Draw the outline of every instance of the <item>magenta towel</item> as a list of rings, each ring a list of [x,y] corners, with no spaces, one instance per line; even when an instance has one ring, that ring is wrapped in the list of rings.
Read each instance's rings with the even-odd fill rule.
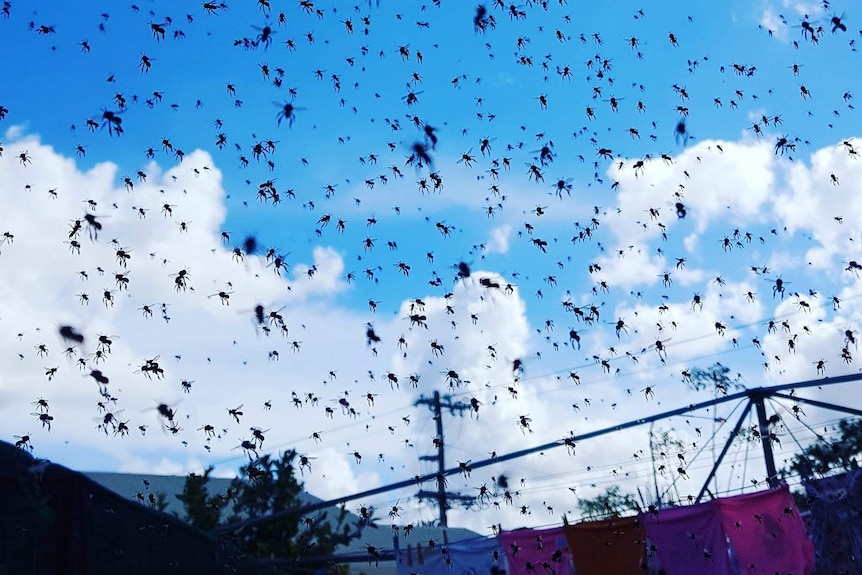
[[[742,575],[761,575],[777,573],[784,575],[808,575],[814,571],[814,546],[807,537],[804,524],[786,485],[771,490],[716,500],[724,529],[728,536]]]
[[[509,575],[574,575],[574,570],[564,531],[562,527],[542,530],[522,529],[500,533],[498,537],[499,545],[505,552],[509,570]]]
[[[646,532],[648,543],[647,552],[653,573],[665,575],[728,575],[732,573],[726,538],[715,502],[683,507],[664,509],[655,514],[649,513],[640,516]]]

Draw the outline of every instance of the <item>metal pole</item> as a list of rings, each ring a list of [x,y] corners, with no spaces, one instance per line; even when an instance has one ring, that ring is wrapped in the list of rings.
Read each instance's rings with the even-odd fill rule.
[[[769,424],[766,415],[763,390],[759,389],[757,392],[752,394],[752,401],[756,408],[759,426],[759,430],[767,474],[767,480],[770,487],[777,487],[778,483],[777,478],[777,474],[772,446],[772,441],[769,428]]]
[[[862,410],[817,400],[809,399],[781,393],[774,393],[773,396],[792,401],[797,403],[801,403],[829,410],[846,413],[862,417]]]

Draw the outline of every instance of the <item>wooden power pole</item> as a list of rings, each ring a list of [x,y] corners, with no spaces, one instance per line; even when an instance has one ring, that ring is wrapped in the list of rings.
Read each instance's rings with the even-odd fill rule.
[[[448,492],[446,488],[445,441],[443,422],[443,409],[448,410],[453,416],[456,412],[463,417],[463,411],[471,409],[469,405],[459,402],[452,402],[450,395],[441,399],[439,391],[434,391],[433,397],[429,399],[421,396],[416,405],[427,405],[431,409],[436,427],[436,435],[434,441],[437,451],[435,455],[420,456],[420,461],[436,461],[437,465],[436,491],[419,490],[416,496],[423,500],[431,499],[436,500],[439,511],[439,527],[447,527],[447,511],[449,507],[449,499],[468,503],[474,501],[474,497]]]

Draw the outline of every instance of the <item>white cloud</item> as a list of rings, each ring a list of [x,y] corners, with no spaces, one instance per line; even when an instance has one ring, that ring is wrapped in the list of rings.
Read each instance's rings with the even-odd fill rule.
[[[31,136],[12,144],[26,148],[34,160],[31,167],[18,166],[8,157],[0,158],[0,201],[20,196],[26,182],[31,186],[18,219],[8,221],[16,239],[0,255],[5,278],[0,312],[5,330],[0,340],[4,428],[8,434],[31,432],[38,451],[61,463],[70,446],[88,451],[122,471],[182,473],[215,464],[219,474],[246,461],[239,445],[253,425],[265,433],[265,452],[292,447],[314,459],[302,475],[312,493],[331,498],[429,471],[416,457],[433,452],[433,431],[427,427],[427,410],[412,405],[416,395],[442,389],[460,401],[479,400],[478,418],[465,412],[460,432],[471,441],[452,441],[451,461],[479,460],[492,451],[502,453],[555,437],[559,430],[551,414],[558,408],[543,397],[547,382],[531,379],[542,367],[530,360],[531,332],[519,290],[496,272],[478,271],[454,285],[451,298],[424,297],[427,329],[410,325],[408,300],[394,319],[350,312],[333,305],[333,296],[351,288],[342,282],[344,263],[337,251],[323,245],[313,248],[313,263],[295,262],[279,275],[263,256],[235,257],[219,236],[225,213],[219,172],[205,152],[191,152],[179,166],[162,174],[155,163],[147,167],[148,181],[135,183],[133,192],[115,188],[118,170],[107,162],[85,173]],[[84,216],[83,198],[94,200],[102,230],[90,240],[85,226],[80,232],[81,254],[69,252],[69,221]],[[60,352],[69,345],[57,336],[58,325],[72,325],[87,337],[77,356],[88,358],[83,370]],[[37,397],[46,398],[54,418],[50,434],[29,414]],[[114,423],[97,430],[105,415],[95,405],[99,401],[130,429],[127,437],[114,437]],[[176,412],[177,437],[166,429],[155,408],[164,401]],[[88,371],[100,368],[110,379],[107,389],[117,402],[105,401]],[[378,358],[365,343],[365,324],[371,320],[383,341]],[[113,341],[103,363],[95,364],[97,333]],[[165,378],[143,376],[140,367],[156,357]],[[264,304],[269,337],[252,317],[256,304]],[[282,338],[268,314],[279,307],[288,334]],[[129,289],[120,291],[112,275],[129,270]],[[114,251],[121,246],[129,251],[128,269],[121,266]],[[186,268],[188,289],[176,288],[176,273]],[[397,375],[400,387],[390,391],[386,373]],[[100,301],[105,289],[113,291],[114,305]],[[46,367],[59,368],[52,382],[45,379]],[[445,350],[438,358],[429,344],[433,339]],[[39,358],[34,348],[44,342],[49,354]],[[238,424],[227,411],[230,407],[242,412]],[[395,343],[403,332],[407,348],[401,351]],[[523,360],[523,374],[512,369],[514,360]],[[522,416],[529,418],[533,432],[520,426]],[[411,374],[421,377],[415,390],[408,381]],[[470,492],[479,475],[460,486]],[[144,219],[131,206],[150,208]],[[82,306],[79,293],[89,293],[90,303]],[[187,232],[179,231],[179,220],[190,221]],[[203,426],[211,424],[214,437],[207,439]],[[160,213],[164,204],[171,206],[173,217]],[[58,186],[56,201],[45,192]],[[518,391],[518,401],[511,400],[509,387]],[[154,312],[150,318],[141,311],[145,304]],[[217,291],[231,292],[224,304]],[[170,321],[160,318],[163,302]],[[191,382],[187,396],[179,382]],[[449,370],[458,374],[460,382],[446,376]],[[410,497],[413,489],[393,496]]]
[[[617,288],[629,289],[635,287],[644,287],[654,285],[661,281],[663,275],[667,270],[667,265],[664,257],[657,255],[649,255],[646,245],[640,244],[636,245],[631,244],[627,246],[616,248],[613,255],[605,255],[597,258],[597,263],[601,267],[601,271],[595,274],[596,283],[604,281],[610,286]]]
[[[807,16],[813,18],[815,18],[824,12],[823,3],[815,1],[789,0],[782,0],[783,7],[793,9],[799,17]]]
[[[508,252],[512,230],[511,225],[505,224],[491,228],[489,238],[486,244],[486,253],[492,254],[493,253],[504,254]]]
[[[773,36],[783,41],[786,41],[788,37],[788,33],[787,26],[782,21],[776,12],[769,8],[762,12],[760,20],[760,25],[766,30],[772,32]]]
[[[117,167],[104,162],[85,173],[32,136],[9,144],[28,152],[33,165],[23,166],[8,155],[0,159],[0,202],[18,210],[2,223],[15,237],[4,245],[0,260],[3,270],[0,316],[4,335],[0,338],[4,428],[11,434],[34,431],[34,443],[48,446],[67,442],[117,457],[116,444],[96,429],[103,415],[95,404],[101,400],[118,421],[128,421],[129,433],[119,445],[149,453],[159,445],[174,463],[171,472],[197,466],[214,455],[233,457],[240,453],[232,450],[248,433],[248,425],[272,426],[262,404],[270,399],[283,410],[290,410],[290,395],[282,383],[285,369],[299,383],[321,381],[333,359],[327,351],[336,347],[343,354],[334,361],[360,365],[366,355],[363,336],[365,319],[327,306],[333,296],[344,290],[342,257],[329,246],[314,247],[312,264],[298,262],[282,277],[260,256],[246,255],[240,262],[218,238],[225,213],[221,176],[208,155],[199,151],[188,154],[181,164],[163,174],[154,163],[147,166],[147,182],[136,182],[133,190],[116,189]],[[267,313],[280,307],[288,331],[284,338],[267,314],[264,320],[272,335],[266,338],[253,319],[253,307],[263,303]],[[182,432],[176,437],[159,429],[162,422],[153,408],[162,401],[174,406]],[[42,431],[30,405],[38,396],[48,400],[53,418],[51,434]],[[89,371],[97,368],[109,377],[108,391],[118,402],[105,401]],[[82,345],[60,339],[57,331],[60,325],[71,325],[87,338]],[[151,459],[119,459],[119,468],[140,471],[153,468]],[[145,377],[138,368],[156,356],[165,378]],[[246,415],[240,426],[233,425],[225,409],[243,404]],[[283,427],[270,435],[267,441],[286,442],[296,431]],[[211,423],[222,439],[206,441],[199,427]],[[176,273],[187,269],[187,289],[176,288]],[[110,352],[99,352],[98,333],[111,339]],[[102,230],[90,230],[83,217],[93,213]],[[128,289],[120,289],[114,274],[128,274]],[[121,247],[131,255],[124,267],[115,253]],[[192,381],[190,395],[184,395],[180,380]],[[79,233],[70,235],[74,220],[82,220]],[[57,374],[48,382],[45,370],[55,368]],[[76,350],[69,358],[61,352],[70,345]],[[229,294],[229,301],[213,295],[221,290]],[[188,221],[187,231],[182,233],[177,222]],[[104,291],[110,291],[113,303],[103,301]],[[278,352],[278,361],[267,361],[270,352]],[[146,217],[140,217],[137,207],[147,208]],[[153,312],[151,318],[141,311],[145,305]],[[44,344],[48,353],[40,355],[37,347]],[[173,215],[161,212],[164,205],[169,205]],[[69,242],[80,242],[80,255]],[[148,425],[146,437],[137,429]],[[162,304],[169,320],[162,319]]]
[[[853,143],[848,139],[849,147],[840,145],[819,150],[810,155],[810,164],[797,162],[786,167],[786,188],[774,199],[774,210],[790,232],[809,233],[817,243],[806,255],[806,260],[818,269],[836,275],[847,263],[838,268],[834,256],[842,256],[848,259],[855,259],[862,254],[858,239],[862,236],[862,226],[851,214],[859,213],[862,208],[861,191],[862,167],[848,152]]]
[[[634,244],[639,238],[646,239],[660,237],[663,229],[669,230],[678,222],[676,203],[681,202],[685,206],[687,219],[695,220],[698,233],[702,233],[709,225],[732,214],[736,226],[759,220],[760,208],[769,198],[774,181],[772,149],[764,142],[737,143],[721,141],[703,140],[669,161],[661,158],[642,160],[643,166],[635,171],[635,160],[628,160],[621,171],[615,165],[608,170],[608,177],[620,182],[617,210],[608,214],[605,219],[622,245]]]

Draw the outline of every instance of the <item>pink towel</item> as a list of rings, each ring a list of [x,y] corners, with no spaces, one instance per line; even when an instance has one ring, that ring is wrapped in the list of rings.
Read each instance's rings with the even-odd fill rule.
[[[640,516],[646,532],[648,541],[648,558],[655,573],[666,575],[727,575],[732,573],[727,542],[715,502],[690,506],[665,509],[655,514],[644,514]]]
[[[506,555],[510,575],[574,575],[573,565],[564,532],[562,527],[542,530],[522,529],[502,533],[498,535],[498,540]]]
[[[814,548],[806,534],[804,526],[787,485],[771,490],[716,500],[723,527],[729,538],[742,575],[761,575],[777,573],[784,575],[808,575],[814,571]]]

